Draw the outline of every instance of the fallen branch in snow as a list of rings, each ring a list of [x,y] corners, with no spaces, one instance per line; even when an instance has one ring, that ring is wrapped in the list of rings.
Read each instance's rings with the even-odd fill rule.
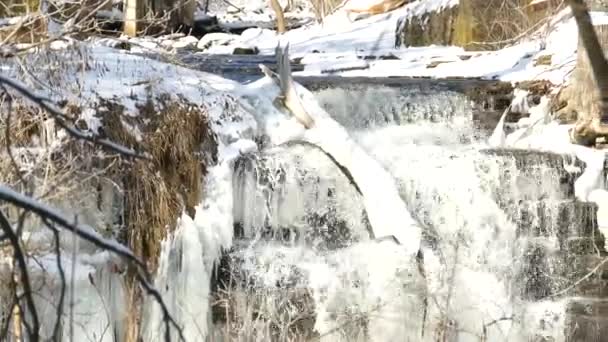
[[[278,1],[279,0],[270,0],[271,6],[275,13],[276,19],[277,32],[280,34],[285,32],[286,30],[285,18],[284,16],[283,9]]]
[[[124,156],[145,159],[149,159],[148,157],[125,146],[116,143],[107,139],[101,138],[92,133],[84,132],[74,127],[67,123],[67,116],[54,106],[54,105],[50,99],[37,95],[16,81],[0,75],[0,85],[5,85],[15,90],[23,96],[36,104],[48,112],[53,118],[57,124],[68,132],[68,134],[77,139],[84,140],[99,145]]]

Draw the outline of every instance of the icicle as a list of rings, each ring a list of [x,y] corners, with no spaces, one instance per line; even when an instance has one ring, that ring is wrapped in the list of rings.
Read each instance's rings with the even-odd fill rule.
[[[239,140],[227,147],[220,145],[218,165],[211,167],[208,171],[204,191],[205,197],[196,208],[194,219],[183,213],[177,224],[175,232],[162,243],[160,259],[155,284],[160,290],[171,312],[179,323],[183,325],[183,332],[187,341],[204,341],[210,330],[209,321],[210,295],[209,288],[214,264],[220,257],[222,250],[231,247],[233,234],[233,195],[232,184],[233,160],[241,154],[250,151],[257,146],[251,141]],[[146,312],[142,332],[145,341],[153,342],[162,341],[164,328],[160,309],[154,300],[148,299],[146,305]]]

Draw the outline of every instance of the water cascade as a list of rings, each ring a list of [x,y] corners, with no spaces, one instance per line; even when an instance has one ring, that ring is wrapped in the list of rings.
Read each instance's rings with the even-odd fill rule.
[[[222,257],[212,281],[211,335],[219,340],[309,340],[317,338],[328,341],[525,341],[538,338],[564,340],[568,321],[565,297],[577,292],[558,293],[569,285],[572,261],[594,252],[603,253],[603,240],[595,222],[596,205],[574,200],[574,183],[585,165],[573,157],[530,151],[488,149],[485,142],[490,132],[481,131],[471,119],[473,106],[465,96],[453,92],[379,87],[358,98],[360,102],[355,107],[350,89],[327,89],[316,92],[317,99],[365,150],[396,178],[400,192],[414,218],[424,226],[422,254],[414,258],[392,241],[370,239],[370,225],[360,193],[350,178],[316,146],[294,142],[243,154],[236,161],[232,180],[234,233],[233,245]]]
[[[372,158],[391,178],[411,217],[370,217],[370,206],[378,210],[391,207],[390,199],[377,196],[371,204],[364,197],[382,177],[368,177],[365,190],[328,153],[309,141],[328,138],[320,135],[311,138],[289,116],[273,108],[274,87],[263,82],[239,95],[242,104],[222,102],[213,107],[222,112],[231,103],[233,117],[211,113],[224,119],[213,123],[218,139],[219,161],[209,170],[203,190],[204,197],[192,217],[184,212],[174,232],[163,242],[155,283],[182,327],[187,341],[456,341],[461,342],[496,341],[564,340],[574,326],[594,327],[596,317],[583,309],[603,291],[603,279],[593,276],[573,285],[572,281],[590,271],[604,252],[604,239],[596,224],[596,204],[575,200],[574,183],[587,166],[576,157],[543,152],[489,148],[486,142],[491,133],[472,121],[474,106],[463,93],[425,87],[339,87],[314,90],[317,101],[348,134],[334,137],[335,147],[347,136],[367,158]],[[121,277],[99,267],[92,277],[75,280],[77,323],[75,338],[84,340],[121,341],[125,309]],[[395,243],[394,239],[374,237],[373,224],[381,219],[406,227],[413,221],[422,228],[421,246]],[[142,332],[146,342],[163,341],[161,314],[155,302],[144,302]],[[77,267],[102,263],[91,257]]]

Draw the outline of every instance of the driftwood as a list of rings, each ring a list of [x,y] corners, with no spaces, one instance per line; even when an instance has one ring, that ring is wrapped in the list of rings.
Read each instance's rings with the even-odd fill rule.
[[[568,0],[579,31],[579,44],[577,65],[574,76],[573,95],[578,116],[575,126],[570,132],[570,136],[573,143],[590,146],[595,145],[597,137],[608,137],[608,79],[608,63],[605,58],[603,50],[608,48],[608,26],[593,26],[588,9],[583,0]]]
[[[291,69],[288,51],[289,45],[286,45],[283,51],[278,45],[275,51],[277,62],[277,68],[280,72],[278,76],[264,65],[259,65],[265,75],[275,81],[279,86],[281,90],[281,94],[278,99],[294,116],[304,127],[308,129],[314,127],[314,120],[305,108],[299,95],[297,94],[294,82],[291,76]]]

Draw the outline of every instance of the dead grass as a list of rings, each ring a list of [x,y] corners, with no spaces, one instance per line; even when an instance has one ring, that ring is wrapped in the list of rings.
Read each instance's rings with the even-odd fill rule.
[[[135,118],[123,114],[124,110],[120,105],[107,102],[102,103],[100,108],[108,109],[99,113],[103,123],[103,131],[108,138],[136,149],[144,150],[152,155],[150,161],[142,160],[134,162],[122,170],[125,195],[125,213],[126,229],[124,239],[136,254],[146,260],[151,269],[155,269],[162,241],[173,228],[179,216],[184,208],[190,216],[194,216],[194,208],[201,200],[202,182],[207,172],[206,158],[202,158],[201,147],[214,139],[207,122],[206,112],[203,108],[161,99],[157,103],[150,102],[140,109],[140,115]],[[133,133],[134,127],[142,133],[140,142]]]
[[[319,336],[314,330],[316,316],[314,300],[310,289],[294,286],[261,287],[253,283],[251,279],[245,280],[239,271],[223,269],[219,272],[228,272],[226,283],[222,283],[214,293],[212,307],[215,327],[223,327],[221,334],[224,336],[215,336],[219,339],[234,341],[264,340],[269,341],[312,341],[317,340]]]
[[[47,117],[38,109],[30,106],[16,105],[12,109],[10,120],[10,138],[11,146],[16,147],[30,146],[33,136],[40,136],[42,121]],[[7,108],[3,108],[0,117],[0,146],[6,146],[7,142],[6,130],[8,122]]]

